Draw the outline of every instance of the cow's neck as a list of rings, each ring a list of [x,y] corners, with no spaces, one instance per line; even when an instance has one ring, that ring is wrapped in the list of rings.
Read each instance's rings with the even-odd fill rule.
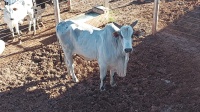
[[[108,41],[105,41],[105,44],[108,44],[105,46],[109,47],[106,49],[113,50],[110,52],[113,52],[116,58],[119,56],[124,56],[123,51],[123,49],[121,37],[114,37],[113,33],[116,32],[116,28],[115,30],[112,26],[109,25],[105,27],[108,27],[104,29],[108,30],[106,31],[106,35],[108,36],[104,37],[108,39],[104,39]]]
[[[122,56],[123,54],[123,48],[121,40],[122,41],[120,38],[122,37],[118,37],[117,39],[116,37],[116,43],[115,41],[116,46],[114,47],[116,47],[116,51],[118,56]]]

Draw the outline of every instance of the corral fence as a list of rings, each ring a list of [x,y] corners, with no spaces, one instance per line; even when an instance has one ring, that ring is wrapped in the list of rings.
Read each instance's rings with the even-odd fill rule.
[[[54,3],[54,5],[48,5],[46,9],[44,14],[42,14],[44,18],[45,19],[42,19],[44,23],[48,24],[51,22],[53,25],[54,26],[62,20],[65,20],[73,17],[80,14],[84,13],[89,10],[98,5],[102,5],[109,8],[109,0],[50,0],[45,2],[53,1]],[[166,3],[162,1],[170,1],[168,0],[154,0],[154,8],[152,22],[152,33],[153,35],[156,34],[157,30],[158,23],[161,21],[165,21],[167,20],[163,20],[161,16],[160,18],[159,12],[162,11],[163,8],[166,8],[165,4]],[[173,25],[177,27],[181,27],[182,29],[186,29],[184,28],[189,26],[193,27],[196,27],[197,31],[192,31],[196,33],[191,35],[195,36],[195,34],[199,33],[198,31],[200,20],[198,15],[200,15],[200,13],[196,11],[192,11],[191,14],[185,16],[190,18],[190,20],[182,18],[184,19],[180,20],[185,23],[185,26],[181,25],[180,26],[180,21],[176,23],[173,23]],[[3,20],[3,13],[4,12],[0,11],[0,38],[11,37],[12,35]],[[187,9],[185,6],[184,0],[170,0],[171,2],[176,1],[177,3],[177,9],[173,9],[172,7],[167,7],[172,10],[165,14],[172,13],[176,13],[174,12],[175,10],[177,14],[178,13],[182,11],[187,10],[189,11],[194,9],[194,7],[190,7],[189,5]],[[28,30],[28,24],[26,21],[25,24],[19,29],[23,32],[24,32]],[[0,7],[3,7],[4,1],[0,1],[1,5]],[[190,0],[198,3],[200,0]],[[193,22],[187,22],[190,21],[193,20]],[[175,30],[176,32],[176,29],[172,29],[170,30]],[[67,14],[66,13],[66,12],[71,12]],[[183,33],[184,33],[184,31],[180,31]]]
[[[62,20],[66,20],[70,18],[74,18],[73,16],[67,15],[69,16],[62,15],[62,12],[67,10],[68,11],[72,13],[76,13],[75,15],[77,16],[82,14],[82,16],[85,12],[85,14],[93,8],[93,7],[98,6],[103,6],[108,8],[109,6],[109,0],[82,0],[78,2],[77,1],[75,2],[71,0],[68,0],[67,3],[63,4],[63,2],[61,2],[58,0],[54,0],[55,17],[56,23],[58,23]],[[67,9],[66,7],[67,4]],[[96,20],[91,20],[94,21]]]
[[[200,20],[198,15],[200,15],[200,13],[194,10],[195,7],[198,7],[200,0],[150,0],[153,1],[153,10],[152,15],[153,13],[152,24],[152,34],[155,35],[158,30],[158,24],[162,22],[163,21],[165,21],[165,23],[173,23],[170,25],[174,25],[174,29],[171,28],[171,30],[174,30],[183,33],[185,33],[185,31],[181,30],[181,31],[178,29],[184,29],[186,30],[187,25],[195,27],[198,30],[192,31],[196,33],[190,35],[195,36],[197,35],[194,35],[200,32],[198,32]],[[88,2],[83,1],[82,3],[84,3],[92,6],[90,8],[98,4],[103,5],[108,8],[109,8],[109,1],[111,0],[104,0],[102,1],[95,1],[96,4],[92,3],[92,1],[86,1]],[[167,11],[166,16],[170,16],[170,12],[173,17],[169,17],[172,18],[174,18],[169,21],[163,20],[162,15],[159,15],[160,12],[163,11],[164,8],[169,8],[169,12],[168,12]],[[75,10],[75,8],[80,8],[81,2],[79,2],[75,4],[73,4],[73,1],[69,0],[68,3],[69,10]],[[57,24],[59,22],[60,18],[60,12],[59,5],[57,6],[55,3],[55,10],[56,8],[59,9],[54,11],[58,11],[54,13],[59,15],[56,15],[57,20]],[[194,22],[188,22],[192,20],[189,20],[185,18],[179,18],[184,15],[187,17],[192,18]],[[173,4],[173,3],[177,4],[177,7],[174,7],[166,6],[167,2],[169,4]],[[179,19],[181,19],[181,22],[186,24],[184,25],[186,26],[181,25],[175,22]],[[186,13],[184,12],[188,12],[192,13],[188,15],[185,15]],[[195,14],[198,16],[191,16],[191,14],[196,15]],[[54,1],[58,3],[58,1],[59,0],[54,0]],[[178,27],[182,27],[183,28],[175,29]],[[61,17],[63,19],[68,19],[66,18],[65,18]],[[137,1],[139,0],[135,0]],[[145,0],[147,1],[149,0]],[[80,5],[77,5],[78,4]],[[193,10],[195,11],[192,11]]]
[[[53,24],[49,26],[51,26],[55,28],[56,24],[61,20],[65,20],[73,17],[86,12],[91,9],[92,9],[92,7],[100,5],[108,6],[108,0],[70,0],[46,0],[46,1],[42,3],[46,3],[46,7],[43,13],[42,14],[42,23],[43,21],[44,25]],[[3,12],[1,9],[0,14],[0,39],[8,38],[12,38],[12,35],[9,29],[3,19]],[[22,25],[20,25],[20,30],[23,34],[20,36],[27,36],[26,32],[28,31],[28,22],[26,17]],[[4,6],[4,0],[1,0],[0,3],[0,7],[3,8]],[[42,12],[42,9],[37,9],[37,12]],[[37,28],[37,33],[39,29]],[[32,34],[33,30],[33,28],[31,32]],[[54,4],[49,4],[49,3],[53,3]],[[32,7],[35,8],[35,7],[36,6]],[[42,4],[41,2],[40,4]],[[33,34],[32,36],[34,36]]]
[[[164,28],[168,30],[177,34],[182,34],[194,37],[199,37],[200,31],[200,0],[154,0],[154,10],[153,15],[152,30],[152,34],[155,35],[158,29],[158,28],[159,23],[165,23],[167,27]],[[175,5],[177,7],[171,7]],[[160,14],[161,13],[163,14]],[[169,17],[166,17],[167,16]],[[166,19],[167,18],[169,19]]]

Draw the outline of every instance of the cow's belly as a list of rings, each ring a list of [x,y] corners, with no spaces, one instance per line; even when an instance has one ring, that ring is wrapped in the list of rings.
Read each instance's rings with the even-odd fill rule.
[[[98,43],[97,44],[98,39],[94,36],[90,35],[84,35],[79,37],[78,37],[74,43],[74,45],[73,43],[75,49],[74,50],[75,52],[74,53],[81,55],[88,60],[93,60],[97,59],[97,53],[98,53],[97,49]]]
[[[84,59],[89,60],[96,60],[97,58],[97,50],[94,46],[88,45],[80,45],[76,47],[74,53],[77,54],[81,55]]]

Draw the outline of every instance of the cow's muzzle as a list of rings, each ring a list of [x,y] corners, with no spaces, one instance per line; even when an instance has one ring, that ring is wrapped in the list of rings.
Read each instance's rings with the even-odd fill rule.
[[[132,50],[132,48],[125,48],[125,53],[130,53]]]

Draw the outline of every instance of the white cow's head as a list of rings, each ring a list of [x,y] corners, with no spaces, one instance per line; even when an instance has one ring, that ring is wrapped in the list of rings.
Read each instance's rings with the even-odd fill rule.
[[[133,28],[137,23],[139,21],[137,21],[133,22],[131,25],[127,25],[121,26],[115,23],[114,22],[115,27],[116,25],[120,30],[114,33],[115,37],[117,37],[121,38],[121,42],[123,49],[123,53],[129,53],[133,50],[132,45],[132,39],[134,32]]]
[[[18,14],[17,16],[15,12],[17,11],[17,8],[12,6],[13,5],[5,5],[4,13],[4,17],[5,15],[8,19],[13,20],[14,20],[14,18],[19,16]]]
[[[118,24],[114,23],[120,30],[114,33],[114,36],[120,38],[122,46],[123,54],[126,54],[124,55],[117,60],[118,62],[117,69],[116,67],[117,73],[120,77],[125,77],[126,75],[127,70],[127,66],[129,59],[129,53],[132,52],[133,48],[132,47],[132,39],[134,32],[133,28],[137,23],[139,21],[137,21],[133,22],[131,25],[119,26]]]

